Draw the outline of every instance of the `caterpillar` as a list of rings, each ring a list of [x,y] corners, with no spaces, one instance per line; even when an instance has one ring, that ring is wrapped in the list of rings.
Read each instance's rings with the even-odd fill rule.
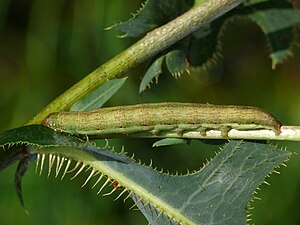
[[[84,112],[59,112],[50,114],[43,122],[44,125],[56,130],[73,134],[94,135],[102,137],[107,137],[115,135],[123,135],[137,133],[149,133],[155,136],[159,135],[163,131],[175,132],[179,135],[187,131],[198,131],[201,135],[205,136],[207,130],[216,130],[221,131],[222,136],[226,137],[228,133],[231,129],[242,130],[254,130],[265,129],[274,131],[276,135],[280,134],[281,123],[273,116],[269,113],[259,108],[249,106],[221,105],[186,103],[167,102],[163,103],[151,103],[103,108]]]

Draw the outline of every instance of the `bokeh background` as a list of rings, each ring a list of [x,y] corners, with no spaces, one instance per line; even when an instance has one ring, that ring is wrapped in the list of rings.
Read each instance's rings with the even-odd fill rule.
[[[107,31],[103,29],[131,17],[130,13],[135,11],[140,7],[141,0],[126,1],[122,0],[107,1],[103,0],[62,0],[52,1],[30,0],[0,0],[0,131],[22,125],[54,98],[103,63],[134,43],[137,39],[118,39],[114,30]],[[300,125],[300,48],[294,48],[294,56],[272,70],[267,46],[263,34],[255,24],[244,22],[231,23],[221,38],[223,59],[206,71],[201,71],[175,79],[168,74],[160,76],[158,85],[154,85],[151,90],[142,95],[138,95],[138,88],[144,69],[145,64],[131,72],[125,86],[105,105],[120,105],[144,102],[177,101],[222,104],[237,104],[258,106],[272,112],[283,124]],[[73,181],[47,178],[45,173],[40,177],[34,173],[34,162],[23,180],[24,196],[30,215],[26,215],[18,202],[13,183],[16,164],[0,173],[0,225],[7,225],[97,225],[139,225],[148,224],[139,211],[127,210],[133,203],[129,201],[124,204],[122,200],[113,202],[114,196],[102,197],[88,187],[80,188],[88,174],[83,174]],[[262,199],[251,204],[254,208],[251,212],[254,224],[269,225],[279,224],[283,225],[300,224],[300,155],[295,154],[288,163],[288,167],[280,169],[282,175],[273,175],[267,179],[271,186],[262,185],[257,197]],[[135,153],[135,157],[147,163],[152,159],[155,166],[171,171],[185,173],[187,169],[198,170],[207,159],[214,156],[214,152],[218,150],[218,146],[213,146],[194,141],[189,145],[155,149],[151,147],[154,140],[114,140],[109,142],[119,150],[123,144],[127,152]],[[273,142],[279,146],[296,153],[300,152],[300,143],[292,142]]]

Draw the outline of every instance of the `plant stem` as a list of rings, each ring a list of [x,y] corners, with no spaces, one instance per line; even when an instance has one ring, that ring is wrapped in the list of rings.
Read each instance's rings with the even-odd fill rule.
[[[157,135],[149,133],[141,133],[118,135],[106,135],[100,136],[98,135],[90,137],[91,139],[108,138],[108,139],[113,138],[172,138],[195,139],[236,139],[259,140],[273,140],[296,141],[300,141],[300,126],[281,126],[281,133],[278,135],[275,134],[274,131],[268,130],[251,130],[245,131],[237,130],[233,129],[228,132],[228,136],[222,135],[221,131],[213,130],[207,131],[204,137],[200,132],[194,131],[187,131],[182,134],[178,134],[178,132],[170,131],[164,131]]]
[[[43,109],[31,120],[26,124],[40,124],[50,113],[67,110],[77,101],[93,90],[97,88],[108,80],[124,76],[127,72],[151,57],[160,52],[204,25],[208,23],[232,9],[244,1],[245,0],[208,0],[190,9],[190,10],[166,24],[150,32],[143,38],[127,49],[99,67],[54,100]]]

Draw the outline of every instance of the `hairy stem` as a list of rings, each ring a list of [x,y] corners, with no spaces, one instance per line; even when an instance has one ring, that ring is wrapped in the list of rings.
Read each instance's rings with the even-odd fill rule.
[[[190,9],[190,10],[166,24],[148,33],[145,37],[92,72],[61,95],[54,100],[43,109],[31,120],[26,124],[40,124],[50,113],[67,110],[77,101],[93,90],[97,88],[108,80],[123,76],[130,70],[173,44],[209,22],[224,14],[244,1],[245,0],[208,0]]]

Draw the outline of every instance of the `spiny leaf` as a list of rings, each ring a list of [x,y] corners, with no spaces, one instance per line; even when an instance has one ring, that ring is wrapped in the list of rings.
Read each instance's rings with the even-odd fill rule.
[[[182,224],[196,225],[197,224],[246,224],[246,210],[248,202],[252,199],[253,193],[257,187],[272,170],[286,159],[290,154],[285,151],[279,150],[274,147],[264,144],[251,142],[231,141],[225,147],[214,159],[199,171],[192,174],[188,174],[184,176],[175,176],[159,172],[151,168],[134,162],[123,155],[101,150],[94,146],[62,147],[32,149],[30,153],[41,154],[50,154],[71,159],[80,162],[79,172],[75,172],[76,176],[87,168],[91,167],[93,171],[99,172],[99,177],[107,177],[104,187],[112,181],[118,184],[118,190],[112,189],[111,193],[118,191],[122,194],[123,190],[129,192],[129,196],[134,195],[139,196],[133,206],[140,204],[149,219],[151,216],[153,221],[158,221],[154,224],[161,224],[171,219]],[[104,188],[102,184],[100,191]],[[112,155],[108,158],[107,159],[107,155]],[[154,210],[159,213],[153,213]]]
[[[170,51],[167,55],[166,53],[166,64],[169,71],[175,78],[179,78],[182,73],[187,69],[186,64],[186,58],[184,52],[183,52],[180,50],[172,50],[174,51]]]
[[[26,149],[19,146],[14,145],[9,148],[9,150],[2,151],[4,150],[2,149],[6,149],[8,147],[0,149],[0,171],[2,171],[3,170],[17,161],[21,160],[26,153]]]
[[[88,143],[68,134],[55,132],[55,131],[51,129],[44,126],[38,125],[31,125],[12,129],[0,134],[0,170],[2,170],[14,163],[20,160],[15,176],[15,185],[19,200],[22,206],[24,207],[24,203],[22,195],[21,181],[27,169],[28,162],[36,158],[36,154],[32,153],[31,149],[58,147],[58,146],[66,148],[72,146],[86,146],[86,150],[92,153],[96,149],[92,147]],[[107,160],[123,160],[117,155],[115,159],[110,159],[110,157],[115,157],[115,155],[112,155],[108,152],[103,152],[104,156]],[[26,213],[28,211],[25,209]]]
[[[35,155],[31,155],[28,150],[26,146],[30,145],[38,147],[65,146],[71,145],[74,146],[84,145],[85,143],[78,139],[68,134],[58,133],[53,130],[41,125],[31,125],[27,126],[21,127],[6,131],[0,135],[0,171],[20,160],[15,176],[15,185],[18,197],[21,204],[24,208],[24,203],[22,194],[21,181],[27,169],[28,163],[31,160],[35,158]],[[24,210],[28,213],[26,209]]]
[[[291,53],[291,49],[297,40],[296,39],[294,30],[300,23],[300,13],[294,9],[292,4],[286,0],[247,0],[244,4],[238,7],[203,27],[193,33],[164,51],[163,55],[168,55],[169,52],[176,50],[182,51],[188,63],[192,67],[196,67],[205,69],[217,60],[221,54],[220,36],[224,33],[226,27],[229,21],[249,19],[257,24],[262,31],[266,35],[266,39],[270,48],[270,56],[272,59],[272,68],[275,68],[277,64],[282,63]],[[160,0],[148,0],[143,8],[133,18],[128,21],[115,26],[115,28],[124,32],[128,36],[139,36],[144,35],[151,30],[164,24],[191,7],[190,0],[185,6],[181,6],[179,2],[186,2],[173,0],[170,5],[170,1]],[[168,69],[172,71],[183,66],[182,61],[178,61],[176,65],[175,61]],[[196,0],[193,4],[201,4],[202,1]],[[170,15],[163,12],[169,12],[170,9]]]
[[[202,169],[201,172],[197,172],[187,177],[197,177],[195,181],[189,183],[190,188],[189,190],[192,194],[185,203],[181,210],[191,210],[195,207],[197,208],[198,216],[202,217],[197,224],[246,224],[245,211],[243,206],[251,197],[256,187],[263,181],[265,176],[278,164],[288,157],[290,153],[278,150],[270,146],[263,144],[248,142],[243,143],[235,141],[231,141],[218,156]],[[149,222],[155,220],[157,214],[153,213],[153,209],[145,206],[142,211],[147,218]],[[179,192],[174,192],[174,199],[175,195],[180,196],[186,189],[182,188]],[[157,224],[165,224],[166,218],[161,218]],[[201,206],[196,207],[197,203]],[[263,163],[268,162],[268,165]],[[247,152],[249,149],[251,153]]]
[[[97,186],[102,178],[106,180],[101,186],[98,192],[99,194],[107,185],[112,184],[112,190],[104,195],[109,195],[119,191],[116,198],[118,198],[127,192],[129,197],[134,194],[139,197],[133,206],[141,203],[143,208],[142,212],[158,224],[169,221],[174,224],[187,224],[191,225],[202,224],[246,224],[246,208],[256,188],[272,170],[283,162],[290,154],[286,152],[265,144],[252,142],[230,141],[225,147],[212,161],[199,171],[182,176],[176,176],[159,172],[150,167],[139,164],[130,159],[123,153],[118,154],[92,145],[88,143],[83,143],[76,138],[62,133],[58,133],[43,126],[34,125],[15,129],[0,135],[0,146],[5,146],[9,144],[24,143],[19,147],[23,147],[26,142],[26,153],[23,158],[16,174],[16,185],[20,199],[22,200],[21,189],[21,179],[27,167],[28,157],[37,155],[37,166],[41,174],[46,161],[45,156],[49,156],[48,171],[48,177],[54,169],[56,178],[63,170],[62,178],[73,170],[73,179],[87,168],[91,171],[83,185],[84,187],[96,174],[98,178],[93,187]],[[75,167],[71,171],[68,169],[72,161],[77,162]],[[4,150],[4,154],[9,154],[12,148]]]
[[[27,125],[29,126],[24,126],[6,131],[0,134],[0,147],[5,148],[3,147],[10,146],[19,144],[22,145],[31,145],[43,147],[49,147],[65,145],[81,145],[85,143],[82,140],[68,134],[64,133],[55,132],[54,130],[42,125]]]
[[[75,103],[74,103],[70,109],[70,111],[88,111],[100,108],[123,86],[127,78],[128,77],[123,77],[125,78],[110,80],[105,83],[97,89],[93,91],[89,94]]]
[[[150,65],[145,74],[140,84],[139,91],[139,93],[141,93],[151,86],[151,82],[152,84],[154,79],[157,84],[158,82],[159,75],[163,73],[162,68],[164,60],[166,59],[166,64],[169,71],[175,78],[179,78],[182,73],[186,70],[188,69],[186,63],[186,59],[184,53],[180,50],[173,50],[167,54],[162,56],[158,58]]]
[[[27,214],[28,214],[28,210],[25,207],[25,206],[22,193],[22,187],[21,183],[22,179],[26,172],[28,167],[29,162],[34,159],[35,159],[35,155],[30,155],[32,156],[23,157],[20,161],[17,168],[15,175],[15,180],[14,178],[15,183],[15,187],[17,192],[17,194],[19,201]]]
[[[171,145],[186,144],[188,143],[188,140],[184,139],[176,138],[165,138],[155,142],[152,146],[153,147],[158,147]]]
[[[249,8],[252,12],[248,14],[249,18],[257,23],[262,30],[266,37],[268,42],[271,49],[270,57],[272,58],[272,68],[276,68],[276,65],[284,61],[290,54],[290,48],[293,43],[294,38],[294,27],[300,24],[300,13],[294,10],[288,2],[283,1],[279,2],[274,1],[272,7],[272,8],[262,10],[265,5],[261,4],[256,4]]]
[[[39,125],[30,125],[17,128],[3,132],[0,136],[0,171],[4,169],[15,162],[29,155],[26,148],[27,145],[31,145],[39,147],[44,147],[72,145],[84,145],[85,143],[81,140],[67,134],[62,133],[58,133],[51,129],[47,127]]]
[[[146,218],[149,224],[154,225],[164,225],[168,224],[170,225],[174,225],[178,224],[178,222],[173,220],[170,218],[164,215],[163,212],[156,208],[155,208],[149,204],[148,205],[146,201],[142,201],[137,204],[138,209],[143,213],[143,214]],[[139,201],[140,197],[134,194],[131,197],[134,201],[136,203]]]
[[[157,84],[158,80],[158,78],[162,71],[161,67],[164,60],[165,56],[161,56],[152,63],[145,74],[140,84],[139,91],[139,93],[141,93],[147,89],[147,87],[150,87],[150,85],[153,81],[155,79]]]
[[[135,14],[133,18],[125,22],[112,26],[117,30],[124,32],[123,38],[125,36],[131,37],[135,37],[143,35],[149,31],[173,19],[189,9],[193,4],[193,0],[164,0],[160,1],[154,0],[147,0],[142,6],[142,8]]]

